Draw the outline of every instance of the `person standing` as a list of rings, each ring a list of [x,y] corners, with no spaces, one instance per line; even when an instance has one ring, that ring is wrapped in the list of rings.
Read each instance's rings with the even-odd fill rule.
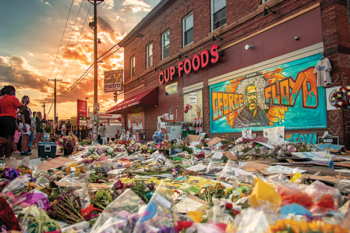
[[[28,148],[30,142],[31,128],[31,119],[32,113],[28,105],[30,102],[30,100],[28,96],[23,96],[22,99],[22,105],[23,103],[26,107],[21,111],[21,121],[19,125],[20,129],[21,129],[22,139],[22,143],[21,154],[19,155],[27,155],[25,156],[31,155],[31,153]]]
[[[68,136],[71,131],[72,133],[72,124],[71,124],[69,119],[68,118],[66,125],[65,130],[66,128],[66,133],[64,133]]]
[[[82,126],[81,133],[81,140],[82,140],[86,139],[87,135],[87,131],[85,127],[86,126]]]
[[[36,129],[37,135],[36,140],[36,144],[37,146],[39,142],[41,142],[43,135],[43,121],[41,112],[37,112],[36,119],[35,117],[36,125]]]
[[[14,136],[13,145],[13,153],[19,154],[21,152],[17,150],[17,144],[21,135],[21,132],[19,127],[16,122],[16,128]]]
[[[32,148],[34,149],[38,148],[37,147],[36,139],[37,141],[36,134],[36,124],[35,119],[37,114],[35,110],[33,113],[33,116],[31,120],[32,120],[31,124],[34,129],[33,134],[33,144]]]
[[[65,135],[66,131],[66,125],[64,120],[62,120],[61,123],[61,136],[66,136],[66,133]]]
[[[0,148],[0,157],[3,158],[4,156],[4,148],[5,150],[5,156],[10,158],[14,134],[15,134],[16,126],[17,108],[21,110],[27,107],[21,103],[15,96],[16,91],[13,86],[5,86],[0,92],[4,95],[0,99],[0,138],[6,139],[6,143],[1,143]]]
[[[98,128],[99,138],[99,144],[103,144],[103,137],[105,137],[105,132],[106,128],[101,122],[99,129]]]

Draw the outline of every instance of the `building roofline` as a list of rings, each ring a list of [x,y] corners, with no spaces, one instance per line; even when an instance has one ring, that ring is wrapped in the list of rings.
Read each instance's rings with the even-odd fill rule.
[[[172,0],[162,0],[143,18],[125,37],[118,43],[120,47],[124,47],[127,44],[133,39],[136,37],[133,35],[137,34],[142,31],[145,27],[145,25],[147,25],[148,21],[152,19],[152,17],[156,16],[160,11],[169,1],[174,1]]]

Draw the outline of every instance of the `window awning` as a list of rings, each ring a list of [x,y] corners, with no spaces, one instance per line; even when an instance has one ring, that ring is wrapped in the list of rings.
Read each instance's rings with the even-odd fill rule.
[[[110,109],[105,112],[107,113],[115,113],[122,110],[136,105],[143,104],[157,105],[158,103],[158,87],[157,87],[141,93],[137,95],[130,98],[126,99],[120,103]]]

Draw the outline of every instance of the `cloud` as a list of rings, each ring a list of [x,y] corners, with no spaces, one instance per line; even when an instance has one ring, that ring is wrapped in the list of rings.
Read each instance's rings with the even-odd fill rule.
[[[24,89],[34,89],[39,91],[43,93],[48,93],[51,86],[47,80],[48,78],[42,75],[36,70],[32,67],[28,65],[26,61],[23,57],[13,55],[10,57],[6,57],[0,56],[0,85],[11,84],[17,88]]]
[[[111,42],[115,43],[118,36],[121,34],[115,31],[107,20],[103,18],[98,16],[98,25],[100,29],[100,31],[105,32],[109,35],[109,40],[110,38]]]
[[[141,11],[146,12],[150,12],[152,9],[150,5],[146,3],[142,0],[125,0],[122,4],[123,8],[122,11],[129,12],[137,12]]]
[[[30,56],[34,56],[34,54],[28,51],[27,50],[27,54]]]

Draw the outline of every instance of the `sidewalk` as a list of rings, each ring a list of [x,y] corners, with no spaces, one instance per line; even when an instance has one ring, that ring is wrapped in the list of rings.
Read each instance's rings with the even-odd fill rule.
[[[32,155],[30,155],[30,160],[31,159],[35,159],[38,158],[38,153],[37,149],[32,149]],[[17,159],[20,159],[21,160],[26,157],[29,157],[29,156],[21,156],[20,153],[15,154],[15,153],[10,154],[13,155],[11,156]]]

